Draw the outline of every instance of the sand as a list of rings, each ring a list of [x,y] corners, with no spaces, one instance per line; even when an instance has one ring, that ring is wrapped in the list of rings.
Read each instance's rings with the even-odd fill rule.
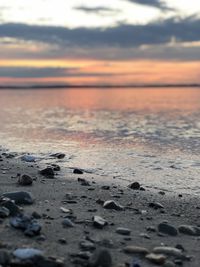
[[[129,255],[123,251],[125,247],[130,245],[143,247],[147,248],[150,252],[156,247],[161,246],[180,247],[180,244],[184,249],[183,255],[191,256],[191,260],[183,259],[179,259],[173,256],[166,256],[168,261],[175,262],[179,266],[196,267],[200,266],[200,237],[179,233],[175,236],[158,232],[158,226],[161,222],[166,221],[176,229],[181,225],[185,225],[200,226],[200,200],[199,196],[165,192],[157,190],[152,190],[143,186],[146,191],[138,190],[134,190],[125,185],[118,185],[111,175],[111,177],[106,177],[106,182],[100,182],[95,174],[90,173],[74,174],[72,170],[61,168],[61,171],[57,171],[55,177],[51,180],[39,174],[39,171],[56,160],[49,160],[45,162],[23,162],[17,154],[14,158],[7,158],[4,154],[0,163],[0,195],[6,192],[19,191],[26,191],[32,194],[34,199],[34,203],[30,205],[20,205],[23,209],[24,214],[31,214],[35,211],[42,216],[38,221],[42,225],[41,235],[32,237],[25,236],[23,232],[10,226],[9,222],[10,217],[1,220],[0,229],[0,243],[5,245],[7,251],[12,252],[17,248],[26,247],[36,248],[44,251],[46,256],[53,256],[63,260],[65,266],[83,266],[88,263],[82,259],[80,265],[76,265],[73,261],[79,261],[79,257],[72,257],[71,254],[81,252],[80,242],[91,239],[96,250],[103,247],[107,249],[112,256],[113,266],[130,266],[134,259],[140,265],[131,265],[134,266],[157,266],[148,260],[142,255],[135,254]],[[72,210],[72,214],[71,219],[74,223],[74,227],[63,227],[62,222],[67,215],[61,211],[61,207]],[[34,180],[32,185],[28,186],[22,186],[17,183],[19,174],[26,174],[31,176]],[[117,210],[105,209],[101,204],[107,200],[113,200],[123,206],[123,210]],[[103,229],[98,229],[94,227],[92,220],[94,215],[98,215],[104,218],[108,223]],[[118,227],[124,227],[130,229],[130,235],[121,235],[115,232]],[[149,206],[150,203],[158,203],[162,204],[164,208],[155,209]],[[79,178],[87,180],[90,185],[83,185]],[[75,203],[68,202],[70,195]],[[60,160],[55,161],[59,165]],[[137,175],[133,178],[137,181]]]

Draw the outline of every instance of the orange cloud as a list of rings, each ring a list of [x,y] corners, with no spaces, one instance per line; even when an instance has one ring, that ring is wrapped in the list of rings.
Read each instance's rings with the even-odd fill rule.
[[[73,75],[68,75],[61,77],[46,77],[40,78],[36,77],[30,78],[12,78],[0,77],[0,84],[26,84],[43,83],[47,84],[58,83],[68,83],[77,85],[78,84],[82,85],[87,84],[115,84],[119,85],[132,84],[147,84],[156,83],[160,84],[171,83],[200,83],[200,77],[199,72],[200,66],[200,62],[188,62],[166,61],[149,61],[145,60],[131,61],[112,61],[86,60],[82,59],[78,60],[69,60],[65,59],[61,60],[39,60],[0,60],[0,67],[25,67],[44,68],[46,67],[55,68],[59,67],[64,68],[74,68]]]

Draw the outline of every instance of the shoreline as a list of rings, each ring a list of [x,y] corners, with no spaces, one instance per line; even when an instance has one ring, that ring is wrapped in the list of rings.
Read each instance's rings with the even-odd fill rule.
[[[17,248],[27,247],[42,250],[51,263],[46,262],[46,266],[88,266],[90,256],[101,249],[105,250],[111,255],[114,267],[121,266],[128,266],[133,260],[138,261],[139,266],[157,266],[143,255],[133,252],[129,254],[123,252],[127,246],[138,246],[151,252],[155,247],[166,246],[173,248],[178,247],[181,254],[177,256],[169,256],[165,251],[160,259],[161,266],[185,266],[198,267],[200,262],[199,248],[200,242],[200,234],[194,235],[185,234],[179,231],[181,225],[199,227],[200,209],[200,197],[190,195],[167,192],[168,191],[151,190],[143,185],[145,191],[132,189],[126,186],[118,185],[114,179],[110,184],[98,180],[98,176],[93,173],[74,173],[73,169],[67,172],[63,166],[60,171],[56,171],[53,179],[47,178],[38,172],[51,164],[58,164],[63,161],[59,159],[54,160],[50,159],[43,163],[39,162],[25,162],[18,158],[9,156],[9,151],[1,156],[0,166],[1,172],[0,179],[0,194],[8,192],[21,191],[30,192],[35,200],[32,205],[18,205],[23,208],[23,214],[30,215],[34,212],[40,215],[38,221],[42,228],[39,235],[31,237],[25,236],[22,230],[13,228],[9,222],[12,216],[2,219],[0,224],[1,234],[1,244],[9,255]],[[18,185],[17,181],[24,173],[33,179],[33,184],[29,186]],[[123,207],[122,210],[105,209],[103,205],[109,200],[113,200]],[[101,216],[106,222],[102,229],[96,228],[93,221],[94,216]],[[159,226],[163,221],[168,221],[166,232],[158,231]],[[122,227],[126,229],[126,234],[115,232]],[[64,225],[65,219],[69,219],[73,226]],[[171,235],[169,229],[176,229],[177,235]],[[161,206],[153,206],[153,204],[161,204]],[[169,260],[172,265],[166,265]],[[105,267],[111,267],[109,263]]]

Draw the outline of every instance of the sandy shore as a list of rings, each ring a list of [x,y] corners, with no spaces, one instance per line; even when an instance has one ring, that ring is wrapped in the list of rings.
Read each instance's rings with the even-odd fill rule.
[[[142,191],[113,183],[113,177],[110,177],[110,183],[100,183],[97,176],[91,173],[76,174],[73,169],[65,173],[65,168],[55,172],[55,176],[50,179],[38,172],[56,161],[52,160],[44,162],[24,162],[16,154],[13,158],[7,154],[1,155],[0,168],[0,194],[8,192],[23,191],[30,192],[34,200],[33,204],[28,205],[18,204],[18,206],[23,208],[22,214],[29,215],[35,212],[35,217],[40,217],[36,220],[41,227],[40,232],[30,237],[25,235],[23,231],[10,225],[10,221],[14,217],[10,215],[1,219],[0,230],[0,264],[6,266],[101,266],[105,267],[114,266],[157,266],[156,261],[162,266],[187,266],[196,267],[200,266],[200,198],[196,196],[181,195],[157,191],[151,191],[142,184]],[[12,255],[16,248],[37,248],[45,253],[43,258],[48,259],[45,264],[33,263],[33,259],[29,257],[28,262]],[[18,184],[18,180],[24,173],[33,179],[31,186],[25,186]],[[96,215],[103,218],[106,222],[99,220],[95,225],[92,217]],[[110,206],[105,206],[107,200],[112,200],[121,206],[114,207],[113,201]],[[2,258],[2,251],[6,252],[9,259],[5,264]],[[167,250],[156,251],[156,247],[166,247],[171,247]],[[112,256],[112,265],[111,265],[108,254]],[[138,254],[135,246],[140,247]],[[134,177],[135,181],[139,181],[139,177]],[[59,158],[55,163],[59,165]],[[4,207],[1,201],[0,208]],[[96,257],[96,262],[91,257]],[[181,228],[181,224],[186,226]],[[127,229],[117,229],[122,227]]]

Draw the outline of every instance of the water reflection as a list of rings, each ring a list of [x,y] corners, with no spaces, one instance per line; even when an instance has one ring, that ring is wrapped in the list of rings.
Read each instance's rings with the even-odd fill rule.
[[[1,138],[5,142],[21,143],[30,142],[41,144],[46,142],[53,143],[60,148],[64,145],[76,142],[80,145],[85,146],[89,144],[96,143],[107,145],[149,146],[161,149],[167,149],[176,148],[182,150],[186,150],[198,153],[200,145],[200,90],[191,88],[185,89],[166,89],[124,89],[110,90],[104,89],[56,90],[32,90],[0,91],[0,116]]]

